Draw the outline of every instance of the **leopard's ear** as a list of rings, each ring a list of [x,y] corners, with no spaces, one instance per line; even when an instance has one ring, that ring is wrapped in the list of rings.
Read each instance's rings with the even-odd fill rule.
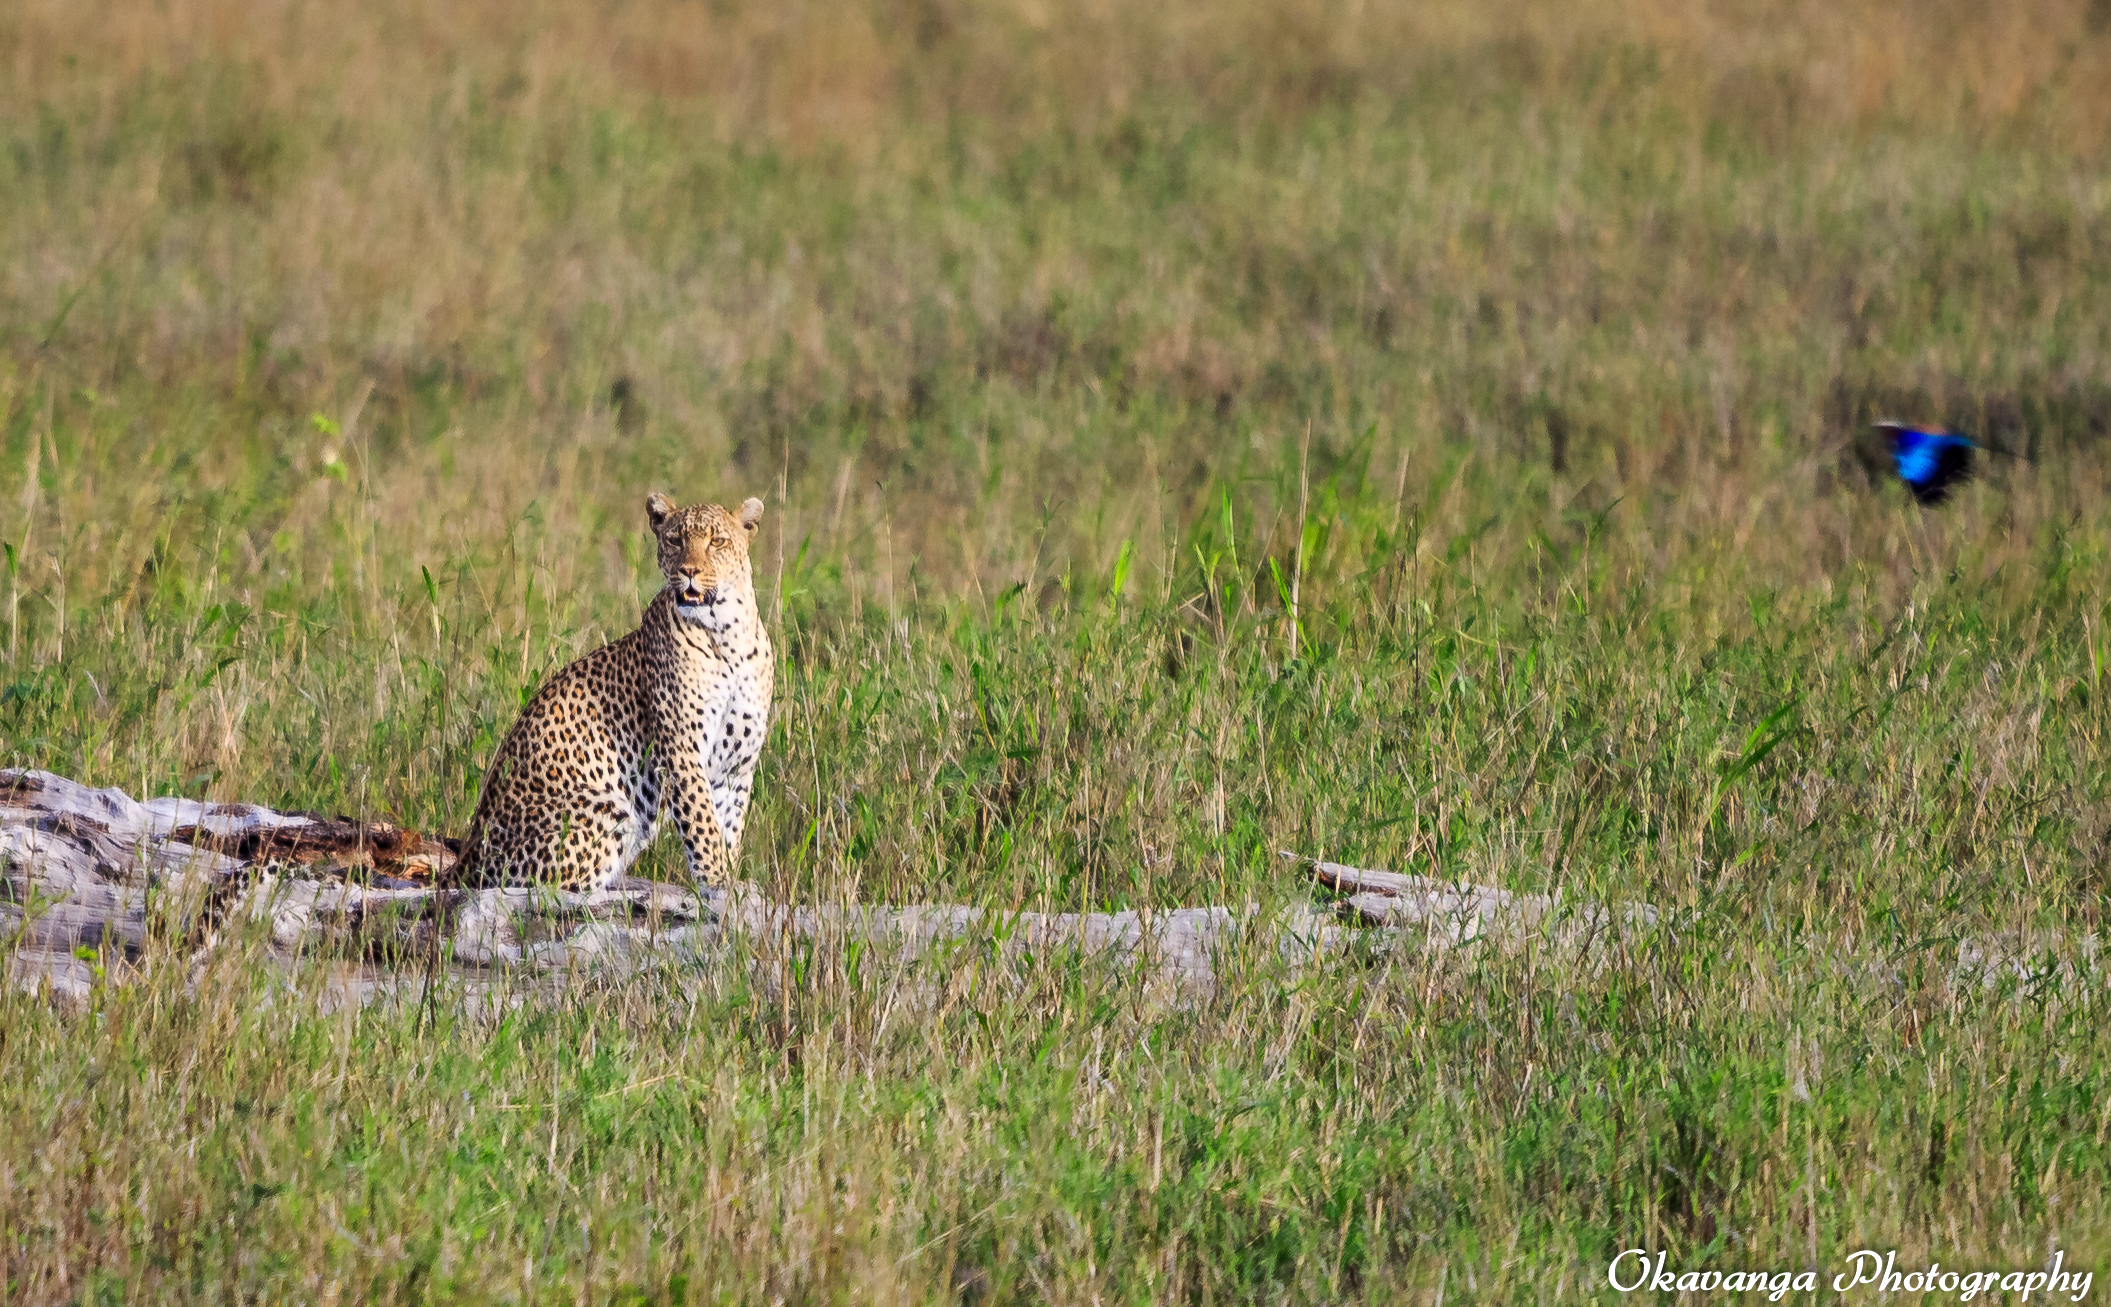
[[[647,498],[646,509],[650,526],[656,534],[676,510],[676,506],[669,496],[659,492],[654,492]]]
[[[749,497],[740,506],[739,520],[746,530],[751,536],[756,531],[765,506],[761,498]]]

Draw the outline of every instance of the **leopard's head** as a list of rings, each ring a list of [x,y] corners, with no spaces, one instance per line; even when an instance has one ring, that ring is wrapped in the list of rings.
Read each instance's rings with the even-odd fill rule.
[[[713,503],[680,508],[667,496],[656,492],[647,501],[648,520],[657,539],[659,564],[674,595],[676,610],[683,620],[713,630],[725,629],[744,609],[753,610],[754,599],[748,547],[765,507],[759,498],[747,498],[735,513]]]

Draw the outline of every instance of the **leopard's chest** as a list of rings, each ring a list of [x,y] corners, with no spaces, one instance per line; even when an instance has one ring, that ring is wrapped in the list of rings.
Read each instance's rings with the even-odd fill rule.
[[[763,743],[771,694],[772,657],[766,635],[757,622],[750,632],[737,628],[710,637],[700,632],[684,632],[665,668],[668,678],[654,697],[673,708],[671,719],[663,714],[663,729],[671,733],[664,743],[691,755],[714,789],[725,779],[751,766]]]
[[[746,639],[731,639],[721,642],[721,673],[701,744],[705,771],[714,783],[747,772],[759,752],[766,734],[771,697],[773,664],[767,637],[758,626]]]

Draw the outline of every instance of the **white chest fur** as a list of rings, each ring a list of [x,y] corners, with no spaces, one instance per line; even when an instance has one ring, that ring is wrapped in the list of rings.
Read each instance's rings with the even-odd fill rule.
[[[711,641],[714,684],[704,699],[699,761],[710,788],[711,803],[728,847],[738,848],[752,792],[753,775],[767,732],[774,672],[772,650],[759,622],[720,633]]]

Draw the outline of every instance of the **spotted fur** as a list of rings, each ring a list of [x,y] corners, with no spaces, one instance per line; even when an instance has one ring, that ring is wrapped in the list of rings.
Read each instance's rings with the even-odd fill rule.
[[[637,859],[660,820],[671,818],[683,840],[691,873],[700,883],[723,884],[732,874],[770,708],[774,666],[772,648],[756,607],[748,549],[764,507],[752,497],[734,514],[715,504],[678,508],[665,495],[653,494],[646,504],[666,585],[648,605],[639,629],[561,669],[532,698],[494,757],[453,882],[466,887],[545,885],[578,892],[600,889]]]

